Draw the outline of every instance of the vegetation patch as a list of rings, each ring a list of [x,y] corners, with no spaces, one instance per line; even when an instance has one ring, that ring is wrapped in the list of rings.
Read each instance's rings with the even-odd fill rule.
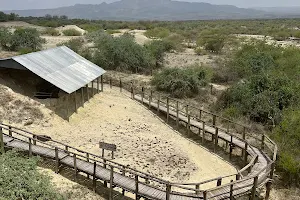
[[[187,97],[193,97],[197,95],[202,87],[206,86],[209,82],[211,77],[211,71],[205,67],[197,66],[192,66],[188,68],[166,68],[161,71],[154,76],[152,80],[152,85],[154,85],[157,90],[166,92],[171,93],[172,96],[180,98]]]
[[[60,200],[64,199],[63,196],[57,193],[54,188],[50,181],[50,177],[47,176],[38,172],[37,168],[38,158],[30,158],[28,159],[21,156],[15,151],[10,151],[0,155],[0,189],[1,199],[7,200],[16,199],[39,199]]]
[[[81,32],[75,29],[67,29],[63,31],[63,34],[66,36],[81,36],[82,35]]]

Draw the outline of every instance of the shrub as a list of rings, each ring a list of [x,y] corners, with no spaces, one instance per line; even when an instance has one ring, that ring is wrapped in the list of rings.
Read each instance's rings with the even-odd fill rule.
[[[149,43],[146,44],[145,47],[150,53],[152,55],[156,62],[156,67],[158,67],[163,64],[165,53],[168,52],[174,48],[172,44],[168,41],[164,40],[154,40]]]
[[[10,50],[12,36],[11,32],[7,31],[9,30],[5,28],[0,28],[0,42],[1,48],[5,49],[6,50]]]
[[[43,34],[51,36],[59,36],[60,34],[60,32],[54,28],[47,28],[43,33]]]
[[[84,42],[84,39],[80,38],[74,38],[76,39],[72,39],[67,42],[59,44],[56,46],[61,46],[63,45],[68,47],[77,53],[80,53],[81,49],[82,50]]]
[[[170,31],[168,29],[160,27],[156,27],[156,28],[148,30],[144,33],[146,37],[147,36],[149,38],[164,38],[169,36],[170,35]]]
[[[195,50],[195,53],[198,55],[206,55],[207,53],[203,48],[199,47],[198,46]]]
[[[283,121],[275,128],[274,133],[272,137],[275,141],[279,147],[279,156],[278,167],[279,171],[283,173],[282,179],[283,179],[285,183],[291,185],[291,184],[300,185],[300,147],[299,149],[300,143],[300,112],[299,108],[288,108],[284,113]]]
[[[10,41],[10,45],[9,49],[13,51],[15,51],[21,49],[31,49],[33,52],[42,48],[42,44],[46,42],[45,39],[44,39],[40,37],[40,33],[35,29],[31,28],[27,28],[23,29],[18,29],[11,35]]]
[[[198,66],[194,66],[187,68],[165,68],[160,72],[154,75],[152,81],[152,85],[154,85],[158,90],[168,92],[175,97],[193,97],[199,93],[201,87],[206,86],[210,79],[211,72],[206,68]]]
[[[0,186],[1,184],[0,190],[1,198],[8,199],[47,199],[51,200],[64,199],[62,196],[55,191],[50,181],[49,177],[38,172],[37,165],[38,159],[34,158],[29,159],[22,157],[14,151],[10,151],[0,156]]]
[[[111,34],[122,33],[118,30],[113,30],[109,29],[105,31],[109,34]]]
[[[82,35],[81,32],[75,29],[67,29],[63,31],[63,34],[66,36],[81,36]]]
[[[153,59],[149,52],[142,46],[138,44],[134,41],[134,37],[128,34],[123,35],[115,38],[105,33],[95,33],[92,38],[95,43],[95,51],[93,61],[100,66],[106,69],[115,70],[126,71],[130,71],[135,72],[136,68],[145,69],[145,70],[153,67],[154,63]]]
[[[36,52],[30,48],[21,48],[23,49],[19,49],[18,53],[21,55],[28,54],[29,53]]]

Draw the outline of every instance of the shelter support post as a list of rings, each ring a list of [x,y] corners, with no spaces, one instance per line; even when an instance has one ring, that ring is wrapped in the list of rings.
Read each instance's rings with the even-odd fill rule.
[[[99,76],[97,79],[97,93],[101,92],[100,91],[100,85]]]
[[[84,90],[82,86],[81,91],[81,97],[82,103],[82,107],[84,107]]]
[[[89,103],[89,88],[87,83],[86,88],[87,96],[87,100]]]
[[[75,112],[77,113],[78,106],[77,105],[77,91],[74,92],[75,102]]]
[[[94,80],[90,83],[92,83],[92,98],[94,95]]]
[[[104,86],[103,81],[103,75],[101,75],[100,79],[101,77],[101,92],[104,92],[103,87]]]
[[[70,111],[69,107],[70,101],[70,94],[67,94],[67,119],[69,119],[70,115]]]

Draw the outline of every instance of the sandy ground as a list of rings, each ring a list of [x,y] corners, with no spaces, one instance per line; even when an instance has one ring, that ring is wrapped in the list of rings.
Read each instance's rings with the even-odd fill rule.
[[[143,45],[148,42],[152,40],[152,39],[149,38],[144,35],[144,32],[145,34],[146,30],[136,30],[124,29],[118,29],[120,30],[116,30],[120,32],[120,33],[111,34],[115,37],[118,37],[124,34],[124,33],[128,33],[132,34],[135,38],[136,42],[141,45]]]
[[[85,187],[66,178],[59,174],[57,174],[53,171],[49,169],[39,168],[37,169],[42,173],[51,177],[51,182],[54,186],[57,191],[65,196],[66,199],[73,200],[83,200],[81,199],[90,200],[104,200],[106,199],[97,194]]]
[[[75,25],[66,25],[64,26],[63,26],[55,28],[55,29],[59,31],[61,35],[63,35],[63,31],[70,29],[74,29],[81,33],[81,35],[83,35],[87,33],[88,32]]]
[[[0,27],[4,27],[12,29],[21,28],[34,28],[38,30],[39,31],[43,31],[47,28],[43,27],[34,25],[24,22],[20,21],[12,21],[10,22],[0,22]]]
[[[241,34],[237,34],[239,35],[235,35],[240,38],[246,39],[246,41],[248,41],[252,39],[260,40],[264,40],[269,44],[276,44],[283,47],[287,47],[291,46],[300,47],[300,43],[299,42],[290,40],[286,41],[278,41],[273,39],[273,37],[269,36],[259,35],[255,35]]]
[[[208,55],[197,55],[194,51],[194,49],[191,49],[187,48],[182,52],[170,53],[166,53],[164,64],[167,67],[186,67],[197,64],[202,65],[212,65],[214,61],[214,57],[216,56]]]
[[[204,148],[183,137],[167,125],[145,108],[118,91],[107,88],[105,92],[95,96],[85,107],[79,109],[79,113],[72,116],[69,123],[54,115],[46,128],[35,124],[26,127],[33,132],[50,136],[54,139],[93,153],[100,155],[100,150],[98,146],[99,141],[102,141],[116,144],[118,148],[115,161],[171,181],[180,182],[199,182],[208,179],[235,173],[236,169],[218,156],[214,155]],[[110,153],[107,153],[106,157],[110,157]],[[214,186],[215,182],[213,185],[207,185],[206,187]]]
[[[46,39],[46,43],[43,46],[44,50],[45,49],[53,48],[60,44],[65,43],[73,39],[82,38],[84,37],[80,36],[40,36],[45,39]]]

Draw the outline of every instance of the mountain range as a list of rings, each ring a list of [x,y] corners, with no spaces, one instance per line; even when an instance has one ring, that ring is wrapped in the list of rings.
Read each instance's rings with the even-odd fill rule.
[[[24,16],[30,16],[37,17],[44,16],[48,14],[53,15],[65,15],[70,18],[91,19],[116,20],[167,20],[171,21],[178,20],[198,20],[221,19],[238,19],[261,18],[268,18],[287,17],[289,12],[279,12],[274,10],[270,10],[255,8],[251,9],[241,8],[229,5],[215,5],[207,3],[174,1],[170,0],[120,0],[120,1],[108,3],[103,3],[95,5],[87,4],[77,4],[73,6],[63,7],[51,9],[16,10],[5,11],[7,14],[12,12]],[[293,12],[293,17],[298,14],[300,17],[300,12]]]

